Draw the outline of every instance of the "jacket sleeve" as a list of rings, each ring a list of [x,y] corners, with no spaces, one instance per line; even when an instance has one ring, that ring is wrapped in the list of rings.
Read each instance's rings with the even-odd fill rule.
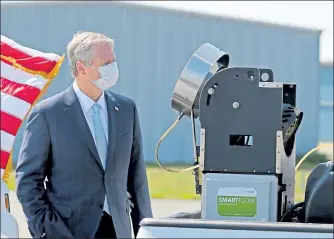
[[[152,212],[147,178],[145,162],[144,161],[143,154],[142,137],[137,108],[134,103],[134,124],[133,129],[134,133],[130,164],[129,168],[128,181],[128,191],[132,197],[131,200],[134,205],[132,210],[131,215],[133,226],[134,234],[137,235],[139,228],[139,224],[141,220],[145,218],[149,218],[153,217]]]
[[[28,223],[29,230],[34,238],[39,238],[45,233],[46,238],[51,233],[50,230],[55,230],[52,228],[56,228],[61,232],[60,234],[65,238],[72,237],[71,233],[62,220],[59,215],[49,204],[44,186],[44,182],[47,175],[49,154],[50,152],[50,139],[49,130],[44,115],[35,107],[27,120],[27,125],[25,130],[16,168],[17,190],[17,197],[21,204]]]

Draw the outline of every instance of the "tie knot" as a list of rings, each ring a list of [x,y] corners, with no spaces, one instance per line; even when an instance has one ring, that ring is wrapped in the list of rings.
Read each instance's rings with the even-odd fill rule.
[[[96,103],[94,103],[92,107],[94,112],[95,113],[99,113],[102,108],[100,104]]]

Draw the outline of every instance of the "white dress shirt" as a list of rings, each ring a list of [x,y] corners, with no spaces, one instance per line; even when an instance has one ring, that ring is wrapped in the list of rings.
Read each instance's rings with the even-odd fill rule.
[[[106,102],[105,97],[103,91],[98,101],[96,102],[94,101],[83,92],[81,91],[76,82],[77,81],[74,81],[73,86],[75,92],[78,98],[83,112],[90,130],[95,142],[95,138],[94,135],[95,135],[93,123],[93,110],[91,110],[94,103],[97,103],[101,105],[102,109],[100,112],[100,116],[107,141],[108,143],[108,118]]]

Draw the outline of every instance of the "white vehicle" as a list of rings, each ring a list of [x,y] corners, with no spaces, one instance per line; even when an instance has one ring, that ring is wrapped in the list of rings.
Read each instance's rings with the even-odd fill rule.
[[[333,162],[319,164],[311,173],[307,180],[304,202],[295,203],[295,172],[308,155],[322,146],[317,147],[304,156],[296,166],[295,142],[296,134],[304,115],[296,106],[296,84],[275,82],[273,70],[250,67],[229,67],[229,54],[206,42],[194,53],[183,70],[175,86],[171,104],[172,108],[180,113],[173,125],[161,136],[156,149],[156,160],[161,167],[158,157],[158,149],[161,142],[184,115],[191,119],[194,154],[194,166],[183,170],[175,170],[164,168],[168,171],[180,172],[193,171],[195,177],[196,193],[201,195],[201,207],[199,211],[191,213],[183,213],[167,218],[142,220],[137,238],[333,238],[334,229],[333,192]],[[196,122],[200,123],[200,134],[199,144],[196,143]],[[333,147],[332,143],[326,146]]]
[[[192,218],[197,213],[190,213],[176,218],[152,219],[145,219],[141,222],[141,226],[136,238],[333,238],[333,225],[327,224],[308,224],[294,223],[262,222],[241,222],[210,220],[201,220],[198,213],[198,217]]]
[[[10,212],[10,205],[9,192],[8,188],[6,184],[2,179],[1,181],[1,238],[19,238],[19,229],[18,224],[16,220]]]

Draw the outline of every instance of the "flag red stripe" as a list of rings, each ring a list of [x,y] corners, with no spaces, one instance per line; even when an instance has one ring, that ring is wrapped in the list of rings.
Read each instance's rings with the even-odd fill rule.
[[[3,111],[0,112],[0,116],[1,122],[0,121],[1,129],[1,130],[10,134],[16,136],[18,130],[21,124],[22,120]]]
[[[0,85],[1,91],[9,95],[11,95],[27,102],[31,104],[36,100],[41,91],[37,88],[26,84],[23,84],[12,81],[5,78],[1,77],[1,83]]]
[[[7,163],[9,159],[10,155],[11,154],[5,151],[1,150],[1,155],[0,155],[1,157],[0,162],[1,160],[0,164],[0,168],[2,169],[6,169]]]
[[[24,67],[34,71],[39,71],[48,73],[51,72],[57,63],[57,61],[52,61],[43,57],[39,56],[32,56],[12,47],[4,42],[1,42],[1,55],[8,57],[14,58],[18,64],[19,64]]]

